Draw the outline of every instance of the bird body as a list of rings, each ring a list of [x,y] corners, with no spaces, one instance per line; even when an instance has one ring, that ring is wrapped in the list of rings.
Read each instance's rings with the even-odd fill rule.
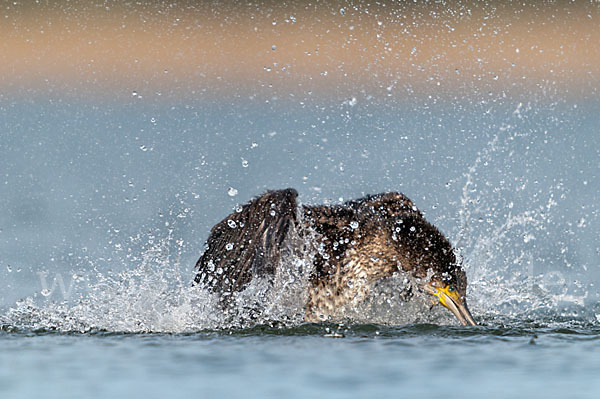
[[[396,273],[406,273],[419,282],[416,288],[436,296],[442,304],[450,309],[463,324],[475,324],[466,306],[466,275],[458,264],[450,243],[434,226],[428,223],[413,203],[402,194],[393,192],[374,195],[332,206],[297,204],[297,192],[292,189],[269,191],[244,205],[213,227],[207,242],[207,248],[196,264],[195,284],[201,285],[220,295],[225,307],[229,298],[244,290],[253,279],[262,278],[272,282],[288,268],[290,263],[281,261],[290,257],[300,257],[309,259],[310,275],[304,318],[307,322],[338,321],[342,316],[340,311],[343,307],[359,303],[365,299],[375,283]],[[404,293],[408,301],[411,294],[410,287]]]

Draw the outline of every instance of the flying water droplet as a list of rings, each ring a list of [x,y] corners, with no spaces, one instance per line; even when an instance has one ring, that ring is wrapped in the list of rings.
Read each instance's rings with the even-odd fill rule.
[[[238,190],[233,187],[229,187],[228,191],[227,192],[230,197],[234,197],[235,196],[238,194]]]
[[[350,226],[353,230],[358,228],[359,227],[359,223],[356,221],[352,221],[350,224]]]
[[[233,249],[234,245],[233,243],[229,243],[227,244],[226,245],[226,250],[229,251]]]
[[[237,226],[236,222],[232,220],[228,220],[228,222],[227,222],[229,227],[232,228],[236,228]]]

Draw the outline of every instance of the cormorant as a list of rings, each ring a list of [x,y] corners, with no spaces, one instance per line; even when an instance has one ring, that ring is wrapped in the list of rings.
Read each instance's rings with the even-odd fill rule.
[[[362,300],[368,295],[370,287],[377,281],[398,272],[408,273],[418,281],[417,288],[432,295],[435,303],[440,303],[451,311],[463,325],[476,325],[466,305],[467,280],[450,243],[438,229],[426,221],[422,214],[405,195],[395,192],[371,195],[339,205],[327,206],[297,205],[297,190],[289,189],[268,191],[235,211],[211,229],[206,250],[196,264],[197,273],[193,282],[220,294],[223,303],[234,293],[240,292],[257,276],[271,281],[289,265],[280,261],[284,253],[303,256],[310,252],[312,268],[304,319],[309,322],[336,321],[339,317],[337,310],[344,305]]]

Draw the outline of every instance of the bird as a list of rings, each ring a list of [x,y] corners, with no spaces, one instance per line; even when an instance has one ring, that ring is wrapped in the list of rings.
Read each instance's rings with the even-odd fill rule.
[[[211,229],[204,251],[195,265],[194,285],[199,285],[220,296],[223,306],[227,306],[231,298],[243,291],[255,279],[262,279],[271,284],[290,267],[289,256],[307,258],[310,268],[303,321],[311,323],[337,322],[344,316],[339,312],[343,307],[362,302],[377,282],[402,272],[416,281],[416,290],[430,295],[433,305],[440,304],[449,310],[462,325],[477,325],[467,306],[466,298],[467,278],[448,239],[434,226],[428,222],[409,198],[399,192],[389,192],[373,195],[335,205],[298,205],[298,192],[294,189],[270,190],[241,206]],[[411,296],[409,291],[404,299],[409,301]]]

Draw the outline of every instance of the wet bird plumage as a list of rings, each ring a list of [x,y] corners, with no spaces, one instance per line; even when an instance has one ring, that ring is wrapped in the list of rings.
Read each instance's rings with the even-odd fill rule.
[[[360,302],[369,294],[370,288],[375,282],[399,272],[407,273],[422,282],[421,289],[444,300],[459,302],[457,306],[465,309],[466,316],[448,306],[463,324],[474,324],[466,306],[466,275],[457,261],[452,246],[438,229],[426,221],[422,214],[406,196],[395,192],[373,195],[334,206],[297,205],[297,191],[290,189],[269,191],[244,205],[212,228],[206,250],[196,264],[197,272],[194,282],[222,295],[224,304],[234,293],[242,291],[255,278],[274,279],[287,266],[280,260],[287,255],[301,257],[310,253],[312,266],[308,299],[305,308],[305,321],[336,321],[340,316],[337,311],[343,306]]]

